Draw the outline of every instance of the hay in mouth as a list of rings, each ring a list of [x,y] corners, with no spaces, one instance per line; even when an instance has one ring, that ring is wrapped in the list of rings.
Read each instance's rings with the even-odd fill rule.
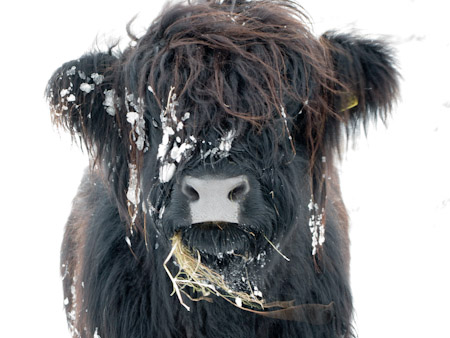
[[[185,294],[188,298],[194,301],[204,300],[212,302],[210,295],[215,295],[222,298],[240,308],[264,310],[265,306],[265,301],[262,297],[258,297],[249,283],[249,292],[237,291],[233,290],[226,282],[223,276],[214,270],[205,265],[201,260],[201,255],[199,251],[193,252],[184,244],[180,233],[176,233],[171,240],[172,244],[172,248],[164,263],[164,267],[174,287],[174,292],[177,296],[181,304],[189,311],[191,309],[184,302],[181,293]],[[172,257],[176,260],[179,270],[174,277],[166,265]],[[186,291],[186,287],[192,288],[199,297],[194,298]]]

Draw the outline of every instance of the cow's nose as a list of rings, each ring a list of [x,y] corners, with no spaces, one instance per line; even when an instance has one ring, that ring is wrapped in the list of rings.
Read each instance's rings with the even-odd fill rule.
[[[221,178],[212,176],[208,176],[199,178],[190,176],[187,176],[182,179],[181,188],[182,192],[189,202],[191,218],[192,224],[208,222],[217,222],[238,223],[239,214],[241,202],[245,199],[250,189],[248,177],[243,175],[227,178]]]

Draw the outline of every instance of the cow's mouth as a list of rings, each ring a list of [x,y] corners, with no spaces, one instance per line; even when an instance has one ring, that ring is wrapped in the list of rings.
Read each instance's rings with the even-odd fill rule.
[[[248,230],[245,226],[236,223],[214,222],[207,222],[194,224],[176,233],[171,239],[172,249],[164,264],[168,262],[170,258],[174,256],[174,262],[179,271],[174,276],[165,264],[166,270],[175,287],[182,289],[189,285],[193,290],[189,297],[193,299],[201,299],[196,297],[210,297],[211,293],[229,299],[245,300],[246,306],[261,308],[262,304],[262,295],[257,288],[263,284],[259,271],[259,267],[264,267],[267,261],[265,249],[256,255],[258,233]]]
[[[256,234],[246,229],[243,226],[236,223],[214,222],[207,222],[194,224],[184,230],[181,234],[183,244],[193,253],[198,252],[201,256],[204,263],[217,269],[227,266],[231,263],[244,262],[254,253],[256,245]]]

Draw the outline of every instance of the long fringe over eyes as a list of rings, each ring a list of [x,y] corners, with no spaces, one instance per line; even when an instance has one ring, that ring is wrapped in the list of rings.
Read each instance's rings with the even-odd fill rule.
[[[264,131],[271,133],[274,142],[279,142],[280,134],[277,121],[285,121],[288,128],[281,130],[291,140],[290,151],[295,152],[292,139],[304,145],[310,155],[311,189],[317,194],[319,204],[325,200],[324,185],[322,178],[326,164],[319,160],[325,156],[332,156],[325,153],[324,136],[327,120],[341,118],[334,112],[333,97],[338,88],[346,88],[336,80],[328,50],[309,31],[306,25],[307,19],[300,9],[289,1],[226,2],[229,6],[198,1],[187,5],[177,5],[170,11],[170,15],[164,14],[156,20],[141,39],[135,38],[136,45],[125,51],[122,63],[125,87],[145,98],[148,118],[158,119],[151,111],[160,112],[167,103],[166,98],[173,85],[177,94],[180,110],[192,112],[189,134],[195,137],[212,126],[236,131],[236,138],[247,132],[249,123],[257,133]],[[294,123],[300,128],[290,132]]]

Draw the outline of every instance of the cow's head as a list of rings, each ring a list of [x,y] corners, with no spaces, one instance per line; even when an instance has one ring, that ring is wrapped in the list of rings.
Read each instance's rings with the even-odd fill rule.
[[[150,251],[156,247],[167,248],[176,242],[208,268],[223,275],[228,286],[237,291],[244,291],[266,281],[284,260],[294,257],[307,267],[318,253],[325,260],[347,248],[339,227],[328,228],[331,238],[327,253],[325,228],[331,217],[339,218],[339,212],[329,206],[339,194],[327,195],[328,186],[338,187],[332,162],[339,149],[343,132],[352,133],[360,124],[386,115],[397,95],[397,75],[390,50],[380,41],[331,32],[317,38],[310,33],[303,15],[289,2],[246,1],[198,2],[189,5],[177,4],[165,10],[152,24],[145,35],[137,39],[122,53],[91,53],[63,65],[50,80],[47,91],[55,122],[63,125],[82,140],[109,186],[127,228],[130,243],[142,240]]]

